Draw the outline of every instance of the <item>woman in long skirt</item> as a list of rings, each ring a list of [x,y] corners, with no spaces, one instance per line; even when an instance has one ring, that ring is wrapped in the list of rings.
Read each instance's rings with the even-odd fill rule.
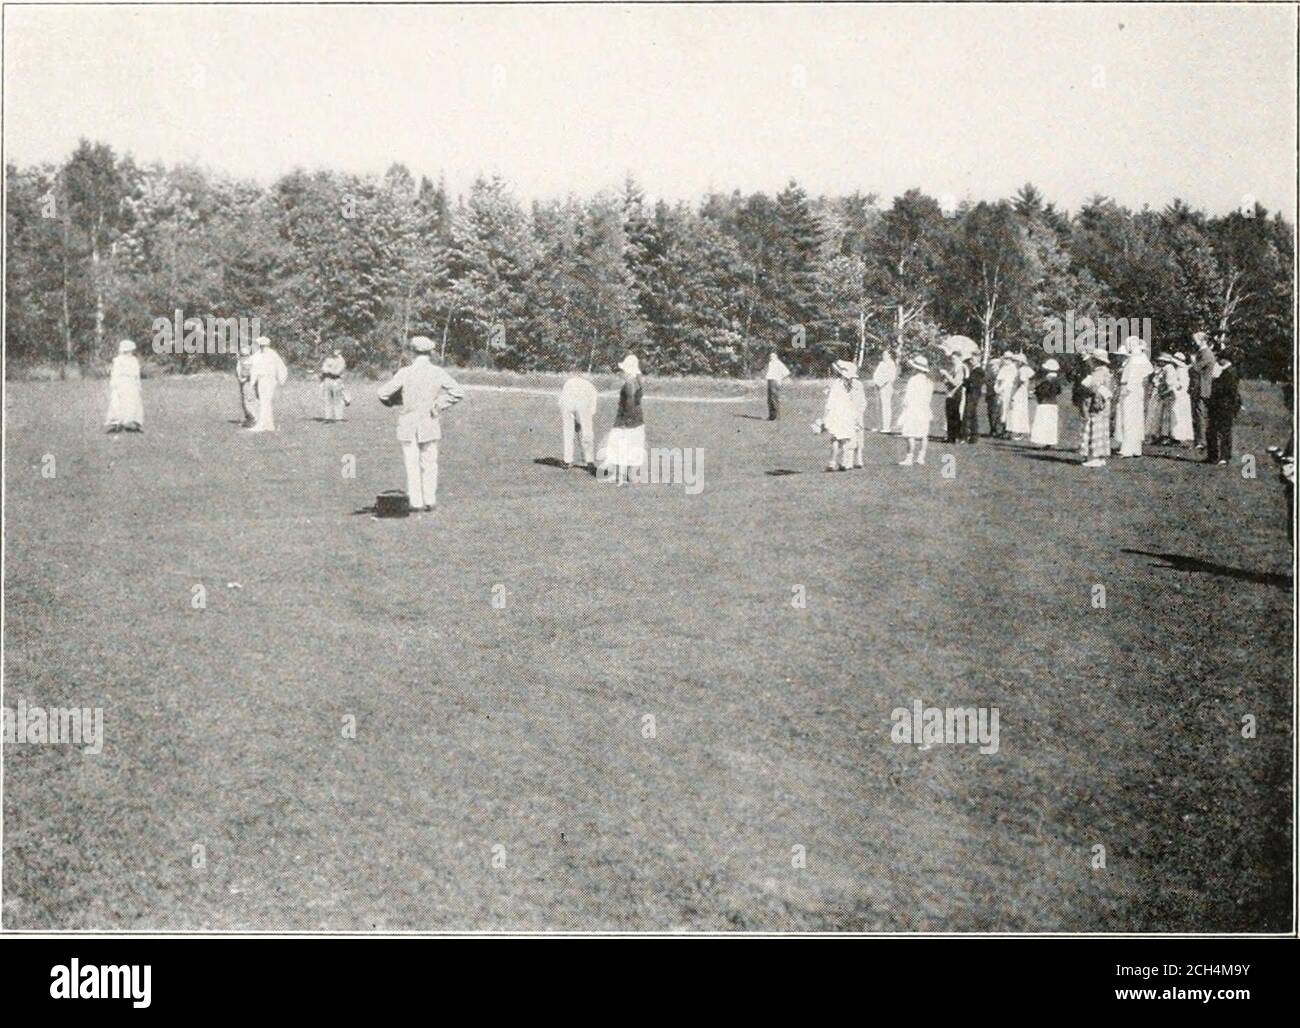
[[[1058,400],[1062,387],[1058,373],[1060,364],[1054,359],[1049,359],[1041,366],[1044,376],[1034,387],[1036,403],[1030,434],[1030,444],[1046,448],[1054,447],[1058,444],[1059,422]]]
[[[644,463],[646,446],[644,424],[641,406],[643,389],[639,362],[635,355],[630,354],[618,365],[624,379],[620,391],[618,408],[613,427],[605,442],[603,478],[613,478],[617,486],[627,485],[631,481],[632,469],[640,469]],[[613,467],[613,476],[608,472]]]
[[[827,471],[848,471],[855,447],[860,419],[852,385],[856,379],[856,367],[848,360],[836,360],[831,367],[835,376],[826,392],[826,401],[822,417],[812,426],[817,433],[828,435],[832,441]]]
[[[1105,350],[1097,349],[1088,355],[1090,372],[1079,385],[1086,399],[1086,413],[1082,431],[1081,452],[1084,467],[1100,467],[1105,465],[1110,453],[1110,408],[1113,388],[1108,355]]]
[[[908,452],[905,458],[899,462],[900,466],[924,465],[932,414],[933,382],[930,377],[927,358],[917,355],[908,360],[908,365],[913,371],[906,384],[899,421],[899,432],[908,442]]]
[[[133,355],[136,347],[132,340],[123,340],[119,345],[119,353],[112,363],[109,384],[109,404],[106,420],[107,432],[118,432],[123,431],[142,432],[143,410],[140,361]]]
[[[1029,434],[1031,430],[1029,407],[1029,383],[1033,376],[1033,371],[1024,355],[1017,353],[1012,358],[1016,364],[1014,384],[1010,397],[1005,431],[1011,436]]]

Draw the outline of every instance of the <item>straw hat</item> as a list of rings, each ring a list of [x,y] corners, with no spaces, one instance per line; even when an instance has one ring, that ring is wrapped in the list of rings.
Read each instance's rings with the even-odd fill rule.
[[[421,336],[411,337],[410,346],[413,352],[423,354],[431,353],[435,350],[435,345],[432,340],[427,337]]]
[[[1087,355],[1087,359],[1109,365],[1110,361],[1108,353],[1104,349],[1096,348]]]
[[[1046,371],[1059,371],[1059,363],[1054,359],[1049,359],[1042,364],[1042,369]]]
[[[908,362],[909,366],[924,372],[929,372],[929,366],[927,358],[923,355],[916,355],[909,358]]]
[[[639,376],[641,372],[638,359],[634,354],[628,354],[618,366],[619,370],[628,375]]]
[[[850,361],[841,359],[834,362],[832,368],[836,373],[847,379],[856,378],[857,370],[854,364]]]
[[[136,350],[136,345],[132,340],[126,339],[119,342],[119,354],[123,354],[132,352]]]

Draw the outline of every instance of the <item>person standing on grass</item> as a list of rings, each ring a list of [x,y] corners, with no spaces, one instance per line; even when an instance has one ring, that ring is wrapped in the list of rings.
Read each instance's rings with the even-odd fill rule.
[[[992,358],[985,367],[985,395],[990,438],[1000,438],[1002,434],[1003,417],[1004,413],[1001,407],[997,379],[1001,366],[1001,358]]]
[[[908,379],[905,387],[899,421],[899,430],[907,441],[908,453],[899,466],[924,465],[932,415],[931,404],[934,388],[929,373],[928,360],[923,356],[919,355],[909,358],[908,366],[913,372]]]
[[[135,355],[136,345],[129,339],[120,341],[118,353],[111,365],[109,383],[109,403],[106,419],[106,429],[110,434],[124,431],[142,433],[143,411],[140,362]]]
[[[430,357],[435,344],[425,336],[411,338],[410,347],[415,355],[411,364],[401,369],[377,391],[380,401],[386,406],[400,406],[396,436],[401,445],[407,481],[408,504],[413,512],[429,512],[435,509],[438,480],[438,446],[441,436],[440,413],[464,399],[464,391],[446,370],[432,363]]]
[[[1225,350],[1218,358],[1213,374],[1211,393],[1208,401],[1207,452],[1206,463],[1225,465],[1232,459],[1234,421],[1242,406],[1239,389],[1238,373],[1235,364],[1235,355]]]
[[[1058,373],[1060,364],[1054,359],[1048,359],[1042,366],[1042,376],[1034,387],[1036,406],[1031,427],[1029,443],[1046,449],[1057,446],[1059,435],[1059,413],[1058,402],[1062,386]]]
[[[790,376],[790,372],[780,359],[776,351],[771,351],[766,371],[768,414],[768,421],[778,421],[780,410],[780,396],[784,382]]]
[[[1172,371],[1173,392],[1171,406],[1171,422],[1170,432],[1172,440],[1177,444],[1185,448],[1194,441],[1194,429],[1190,390],[1190,381],[1189,360],[1185,354],[1178,353],[1174,355],[1174,364]]]
[[[1112,379],[1109,367],[1109,355],[1101,348],[1092,351],[1087,358],[1089,371],[1076,390],[1076,397],[1084,406],[1086,413],[1082,430],[1081,449],[1084,467],[1092,468],[1105,466],[1110,454],[1110,412],[1112,393]]]
[[[999,438],[1010,439],[1014,430],[1012,426],[1012,400],[1016,392],[1019,374],[1019,366],[1014,356],[1008,352],[1000,358],[996,375],[996,385],[999,414]]]
[[[880,408],[880,427],[877,431],[888,434],[892,431],[893,424],[892,409],[893,390],[898,373],[896,364],[888,348],[886,346],[872,376],[872,382],[877,392]]]
[[[595,469],[594,421],[598,404],[597,389],[589,377],[584,375],[576,375],[566,380],[561,390],[558,402],[561,414],[563,441],[563,463],[566,468],[573,468],[575,433],[579,436],[582,448],[583,466],[591,470]]]
[[[964,388],[967,375],[965,362],[955,352],[950,359],[950,366],[939,370],[945,387],[945,408],[946,440],[949,444],[958,442],[962,434],[962,406],[964,398]]]
[[[249,368],[253,348],[246,342],[240,342],[235,367],[235,373],[240,393],[240,406],[242,417],[242,427],[248,428],[255,424],[257,399]]]
[[[349,402],[343,382],[342,375],[346,368],[346,362],[339,350],[335,350],[332,356],[326,359],[322,364],[320,372],[322,396],[325,404],[325,420],[336,421],[342,420],[344,408]]]
[[[1209,414],[1208,407],[1217,360],[1207,333],[1202,330],[1192,335],[1197,348],[1192,365],[1190,389],[1193,415],[1193,426],[1196,450],[1205,450]]]
[[[849,471],[849,452],[857,435],[857,413],[853,397],[852,382],[856,376],[856,369],[852,362],[845,360],[837,360],[831,365],[834,377],[826,393],[826,400],[822,418],[813,425],[814,431],[830,436],[831,442],[830,458],[825,471]]]
[[[1007,437],[1018,436],[1028,436],[1031,430],[1030,412],[1029,408],[1030,382],[1035,375],[1024,353],[1016,353],[1010,358],[1013,362],[1014,374],[1011,387],[1005,426]]]
[[[271,347],[271,342],[268,337],[262,336],[255,340],[255,352],[248,362],[249,373],[258,398],[258,413],[256,423],[247,431],[252,432],[275,432],[273,401],[276,388],[286,383],[288,371],[283,361]]]
[[[966,357],[967,375],[964,385],[964,404],[962,426],[963,441],[968,444],[976,444],[978,437],[978,402],[985,390],[985,373],[979,362],[979,356],[973,353]]]
[[[850,381],[850,396],[855,416],[855,434],[852,441],[852,467],[859,469],[864,468],[865,428],[867,401],[865,389],[859,377],[859,369],[854,364],[852,377]]]
[[[1141,456],[1146,424],[1144,407],[1147,379],[1154,369],[1146,354],[1142,339],[1131,335],[1125,342],[1126,359],[1120,373],[1117,424],[1120,457],[1128,458]]]
[[[1146,433],[1154,445],[1166,445],[1172,442],[1172,408],[1178,373],[1176,362],[1172,355],[1164,353],[1157,358],[1155,371],[1152,377],[1152,390],[1148,405]]]
[[[635,355],[629,353],[618,366],[623,378],[614,425],[606,439],[604,447],[604,479],[610,479],[609,468],[613,468],[613,480],[618,488],[630,484],[632,469],[643,467],[646,455],[646,440],[642,408],[643,385],[639,361]]]

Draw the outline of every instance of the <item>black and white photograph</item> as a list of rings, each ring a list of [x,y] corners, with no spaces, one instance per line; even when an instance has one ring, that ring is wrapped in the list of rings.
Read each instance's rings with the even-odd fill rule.
[[[88,938],[234,936],[1067,937],[1296,937],[1294,441],[1298,14],[1295,4],[951,3],[3,4],[4,321],[2,935]],[[63,963],[35,987],[59,1000],[145,987]]]

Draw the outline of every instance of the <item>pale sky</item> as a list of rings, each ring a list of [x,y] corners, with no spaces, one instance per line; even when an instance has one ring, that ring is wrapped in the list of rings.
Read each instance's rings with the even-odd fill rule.
[[[1296,14],[1293,6],[1061,5],[993,6],[608,6],[392,7],[7,7],[4,12],[5,160],[22,164],[63,158],[83,134],[145,161],[188,162],[266,182],[296,166],[379,173],[396,160],[462,193],[476,172],[501,173],[522,200],[617,189],[631,170],[651,196],[695,199],[711,188],[774,191],[793,175],[813,193],[875,192],[887,199],[914,185],[947,200],[1004,198],[1028,180],[1068,210],[1098,191],[1132,207],[1162,206],[1175,196],[1220,214],[1249,196],[1294,220],[1296,209]]]

